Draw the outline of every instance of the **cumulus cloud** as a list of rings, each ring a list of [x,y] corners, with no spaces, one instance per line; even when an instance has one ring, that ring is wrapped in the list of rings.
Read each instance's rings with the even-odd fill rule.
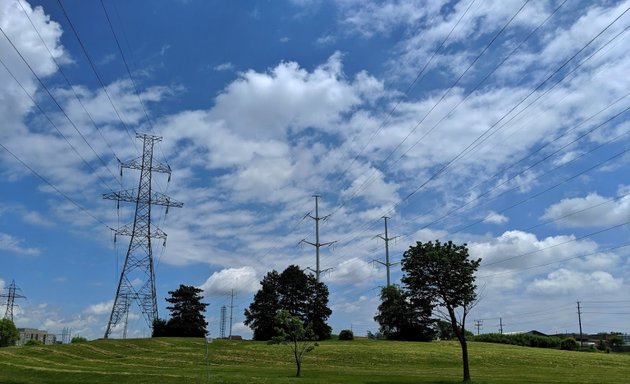
[[[98,316],[108,314],[110,313],[114,304],[114,300],[110,300],[108,301],[95,304],[88,306],[83,312],[88,315],[93,315]]]
[[[582,291],[598,292],[602,293],[609,292],[613,292],[621,288],[623,284],[623,279],[613,277],[610,273],[602,271],[597,271],[589,273],[583,273],[562,268],[548,274],[546,278],[534,280],[526,289],[530,292],[545,295],[565,295]]]
[[[222,294],[229,293],[232,289],[236,293],[250,293],[255,292],[260,288],[258,276],[256,276],[256,272],[252,267],[246,266],[239,268],[229,268],[213,273],[200,287],[204,292],[205,295]]]
[[[549,220],[558,220],[558,225],[572,227],[599,227],[610,226],[626,222],[630,216],[630,196],[626,194],[619,198],[606,198],[594,192],[584,197],[580,197],[563,199],[559,202],[552,205],[547,208],[542,218]]]
[[[331,274],[330,281],[339,284],[362,284],[370,283],[370,280],[378,274],[378,271],[369,263],[357,258],[352,258],[341,263],[335,268]]]
[[[507,216],[495,212],[491,212],[491,213],[487,215],[485,219],[483,221],[484,223],[499,224],[504,224],[508,222],[509,220]]]

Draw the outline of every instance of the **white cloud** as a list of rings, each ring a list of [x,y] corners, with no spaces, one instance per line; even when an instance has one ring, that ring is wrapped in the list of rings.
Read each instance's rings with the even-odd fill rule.
[[[508,222],[510,220],[506,216],[495,212],[491,212],[491,213],[487,215],[485,219],[483,221],[484,223],[499,224],[504,224]]]
[[[9,234],[4,233],[0,233],[0,250],[12,252],[20,255],[35,256],[40,255],[42,251],[38,248],[30,247],[24,245],[24,240],[18,239],[13,236]]]
[[[230,71],[234,70],[234,67],[232,63],[230,62],[226,62],[216,65],[214,68],[215,71],[220,71],[218,72],[225,71]]]
[[[229,293],[232,289],[236,293],[250,293],[255,292],[260,288],[259,281],[256,275],[256,271],[251,267],[246,266],[239,268],[229,268],[213,273],[200,287],[204,292],[205,295],[222,294]]]
[[[597,271],[590,273],[584,273],[568,270],[563,268],[550,273],[543,279],[535,279],[527,288],[528,292],[544,295],[564,295],[571,294],[582,291],[606,293],[604,292],[613,292],[619,290],[623,284],[623,278],[614,278],[610,273],[602,271]]]
[[[108,301],[95,304],[88,306],[83,312],[88,315],[93,315],[98,316],[108,314],[110,313],[114,304],[114,300],[110,300]]]
[[[342,262],[332,271],[330,279],[331,282],[339,284],[367,284],[372,283],[373,278],[380,272],[369,263],[357,258],[352,258]]]
[[[54,224],[50,219],[35,211],[28,211],[23,214],[22,219],[27,223],[45,227],[50,227],[54,225]]]
[[[610,226],[626,222],[630,216],[630,196],[624,196],[620,198],[606,198],[594,192],[584,197],[580,197],[563,199],[559,202],[552,205],[547,208],[542,218],[549,220],[559,220],[557,225],[572,227],[601,227]]]
[[[238,335],[244,338],[245,339],[251,339],[253,334],[253,331],[247,326],[242,322],[237,322],[232,325],[232,335]]]

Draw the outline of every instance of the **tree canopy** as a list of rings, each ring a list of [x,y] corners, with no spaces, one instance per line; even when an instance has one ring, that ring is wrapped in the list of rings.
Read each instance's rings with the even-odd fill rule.
[[[316,281],[313,275],[304,273],[297,265],[291,265],[280,274],[274,270],[268,273],[261,282],[261,288],[255,295],[253,301],[245,311],[245,322],[253,331],[253,339],[258,340],[270,340],[277,335],[276,326],[276,315],[281,310],[286,310],[289,314],[297,317],[313,330],[316,337],[321,340],[330,338],[331,329],[326,322],[332,312],[328,307],[328,289],[325,284]]]
[[[296,366],[296,377],[300,377],[303,359],[306,353],[311,352],[318,344],[314,341],[317,339],[310,325],[306,325],[298,316],[290,314],[288,310],[281,309],[277,313],[274,319],[276,325],[275,330],[277,335],[272,338],[272,343],[281,343],[289,345],[293,353]]]
[[[0,347],[4,347],[11,346],[15,345],[15,344],[19,338],[19,333],[14,323],[9,319],[0,319]]]
[[[437,241],[424,243],[418,242],[404,253],[402,261],[402,269],[405,274],[402,279],[412,305],[423,305],[428,302],[432,308],[443,308],[446,312],[443,317],[450,321],[453,332],[460,343],[462,353],[464,382],[470,380],[467,345],[465,337],[465,324],[466,316],[477,300],[475,280],[474,275],[482,259],[470,260],[466,244],[459,246],[451,242],[443,243]]]
[[[168,321],[161,319],[156,319],[153,324],[153,337],[205,337],[207,333],[207,328],[208,323],[205,320],[204,313],[208,304],[200,302],[203,298],[200,294],[202,290],[193,286],[180,285],[179,288],[173,291],[167,291],[170,296],[165,300],[172,305],[166,308],[171,312],[171,316]]]
[[[435,333],[432,325],[435,321],[431,319],[432,308],[430,302],[426,301],[425,302],[412,304],[404,290],[400,287],[396,285],[382,288],[380,297],[381,303],[378,308],[378,312],[374,319],[380,326],[379,330],[387,339],[396,340],[421,341],[429,341],[433,339]]]

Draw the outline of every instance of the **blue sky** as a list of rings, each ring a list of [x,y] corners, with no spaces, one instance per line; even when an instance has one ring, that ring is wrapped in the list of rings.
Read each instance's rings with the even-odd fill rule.
[[[81,44],[57,1],[27,2],[0,0],[0,100],[0,289],[14,280],[29,299],[18,301],[17,326],[43,328],[59,333],[65,327],[92,339],[103,335],[129,238],[120,238],[114,244],[111,230],[132,220],[132,207],[102,199],[102,194],[136,185],[138,174],[127,169],[121,181],[116,163],[138,157],[141,144],[132,138],[135,131],[163,136],[154,153],[173,168],[172,181],[156,175],[154,187],[185,203],[182,209],[154,210],[154,219],[169,236],[165,250],[156,243],[156,282],[160,315],[166,316],[164,296],[181,283],[201,287],[210,306],[207,313],[212,335],[218,335],[220,307],[229,304],[229,291],[235,290],[233,333],[250,336],[242,315],[264,274],[292,265],[315,266],[314,249],[299,240],[314,241],[314,222],[304,216],[315,212],[313,194],[321,195],[320,215],[331,215],[321,224],[321,242],[337,242],[321,252],[322,268],[332,268],[322,277],[329,287],[333,331],[351,327],[359,334],[378,329],[373,320],[386,271],[372,260],[384,258],[382,216],[389,216],[390,256],[395,263],[414,241],[447,240],[468,244],[472,256],[483,258],[477,281],[481,299],[468,320],[484,319],[483,332],[497,331],[500,317],[506,331],[537,329],[544,332],[577,331],[576,301],[582,302],[584,331],[628,331],[630,254],[628,157],[629,23],[628,1],[322,1],[314,0],[218,2],[196,1],[103,1],[131,73],[131,81],[100,1],[61,1]],[[129,337],[147,336],[148,330],[136,307],[131,307]],[[399,266],[392,267],[392,280],[400,280]]]

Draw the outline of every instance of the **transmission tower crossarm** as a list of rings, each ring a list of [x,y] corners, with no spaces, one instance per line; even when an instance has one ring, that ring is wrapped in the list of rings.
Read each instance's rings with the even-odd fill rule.
[[[183,203],[176,200],[162,193],[156,192],[152,192],[150,196],[146,196],[138,193],[138,189],[137,188],[103,194],[103,199],[109,200],[129,202],[139,202],[148,204],[179,208],[183,207]]]

